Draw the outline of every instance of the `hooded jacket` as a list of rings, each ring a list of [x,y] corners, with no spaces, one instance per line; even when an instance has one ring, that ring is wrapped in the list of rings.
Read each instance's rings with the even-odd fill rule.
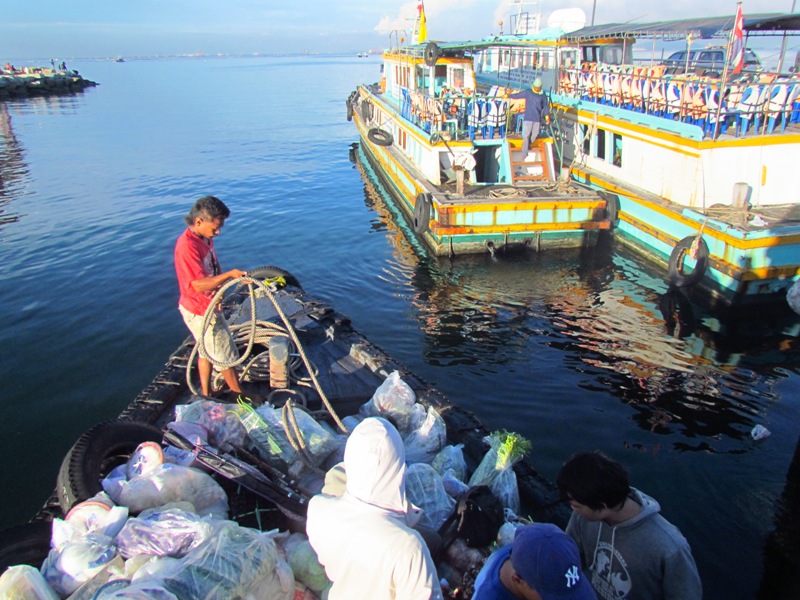
[[[659,502],[632,487],[632,497],[643,508],[637,515],[615,526],[611,526],[602,521],[589,521],[574,511],[565,530],[577,543],[588,578],[600,599],[629,600],[654,600],[667,599],[698,600],[702,598],[702,588],[698,572],[688,543],[677,528],[661,516]]]
[[[405,488],[406,463],[403,442],[397,430],[384,419],[372,417],[366,419],[352,431],[345,447],[344,464],[346,475],[346,490],[340,497],[323,493],[313,497],[309,504],[306,529],[310,542],[333,585],[329,594],[330,599],[418,600],[441,599],[442,594],[435,567],[429,551],[421,536],[408,525],[407,512],[410,506],[406,499]]]

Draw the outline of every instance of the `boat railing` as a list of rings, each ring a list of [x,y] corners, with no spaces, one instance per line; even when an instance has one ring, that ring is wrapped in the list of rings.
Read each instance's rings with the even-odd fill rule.
[[[400,87],[400,117],[430,134],[444,132],[454,139],[475,138],[492,139],[497,138],[504,139],[509,132],[518,130],[522,125],[515,117],[515,105],[505,97],[505,88],[495,86],[484,95],[468,89],[460,90],[451,90],[437,98],[424,91]]]
[[[719,78],[686,74],[672,74],[663,66],[633,66],[617,67],[586,65],[582,68],[562,68],[559,73],[557,90],[560,94],[587,101],[699,126],[707,137],[716,137],[727,132],[737,137],[747,135],[767,135],[785,131],[788,125],[800,123],[800,76],[750,73],[741,75],[721,86]]]

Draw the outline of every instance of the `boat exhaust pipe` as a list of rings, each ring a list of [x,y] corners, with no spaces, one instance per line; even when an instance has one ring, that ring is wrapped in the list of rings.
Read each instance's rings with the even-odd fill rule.
[[[281,336],[275,336],[269,339],[269,366],[270,386],[273,390],[288,388],[289,381],[288,370],[289,348],[289,341],[287,337]]]

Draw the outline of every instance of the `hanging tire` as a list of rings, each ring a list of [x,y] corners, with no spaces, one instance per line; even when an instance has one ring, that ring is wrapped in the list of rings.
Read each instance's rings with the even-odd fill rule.
[[[393,142],[393,137],[391,133],[381,129],[377,128],[373,128],[368,131],[368,139],[375,144],[380,146],[384,146],[389,147]]]
[[[413,228],[416,233],[423,233],[428,230],[432,211],[432,196],[428,193],[421,193],[417,195],[414,206]]]
[[[0,531],[0,575],[5,572],[8,567],[25,564],[39,569],[49,553],[52,536],[52,521],[36,521],[16,526]]]
[[[423,55],[425,64],[429,66],[434,66],[436,63],[440,55],[440,50],[438,46],[435,42],[429,42],[425,47]]]
[[[120,421],[116,420],[101,423],[85,432],[65,456],[58,474],[56,490],[60,506],[65,514],[76,504],[88,499],[102,491],[101,481],[113,468],[126,463],[139,444],[148,441],[160,443],[163,437],[161,430],[151,425],[130,421]]]
[[[708,268],[709,250],[707,245],[701,236],[697,252],[695,267],[691,273],[684,273],[684,261],[689,251],[697,236],[687,236],[678,242],[671,253],[669,261],[668,277],[670,282],[678,287],[689,287],[694,285],[700,281]]]
[[[261,280],[268,279],[280,276],[284,277],[287,285],[295,287],[303,291],[303,289],[298,279],[289,272],[276,266],[263,266],[248,271],[247,273],[248,277]]]
[[[615,194],[604,191],[599,191],[598,193],[606,202],[605,216],[610,223],[612,229],[615,228],[618,222],[620,206],[619,197]]]
[[[350,99],[348,99],[347,103],[346,101],[347,109],[346,115],[347,117],[347,122],[352,121],[353,115],[353,108],[352,103]]]

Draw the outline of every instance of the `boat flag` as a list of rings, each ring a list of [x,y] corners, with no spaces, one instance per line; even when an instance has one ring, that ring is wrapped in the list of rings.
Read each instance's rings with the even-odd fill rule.
[[[418,36],[417,43],[421,44],[424,43],[427,38],[427,32],[426,19],[423,2],[419,2],[421,3],[417,6],[419,14],[419,19]]]
[[[737,10],[735,18],[734,27],[731,33],[731,43],[729,52],[731,72],[732,75],[736,75],[742,71],[744,60],[743,18],[741,1],[737,5]]]

